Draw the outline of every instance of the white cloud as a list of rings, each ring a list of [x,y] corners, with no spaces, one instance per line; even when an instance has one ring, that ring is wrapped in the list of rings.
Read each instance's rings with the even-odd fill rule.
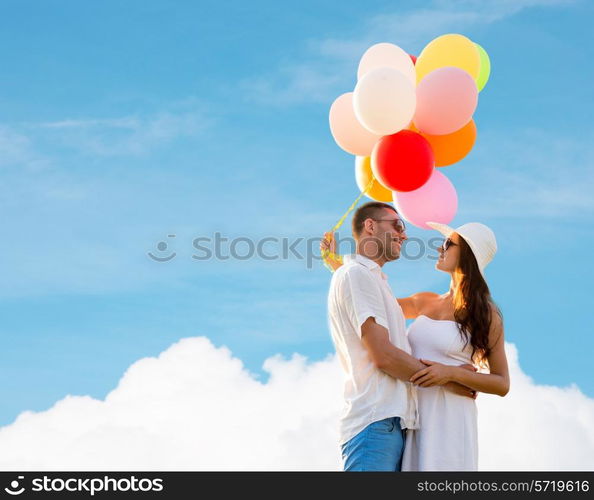
[[[0,469],[13,471],[45,470],[335,470],[340,468],[337,440],[337,418],[341,402],[341,373],[335,356],[312,364],[298,354],[287,360],[277,356],[268,359],[263,367],[271,376],[265,384],[245,370],[241,362],[225,348],[216,348],[204,337],[182,339],[155,358],[141,359],[129,368],[113,391],[102,401],[85,396],[68,396],[43,413],[22,412],[12,424],[0,429]],[[483,470],[531,470],[592,469],[594,465],[594,401],[582,394],[576,386],[565,388],[537,385],[520,370],[514,345],[507,345],[513,387],[507,398],[483,395],[479,396],[480,458]]]
[[[527,8],[572,5],[576,0],[437,0],[422,9],[375,14],[361,20],[356,35],[343,38],[328,38],[308,40],[303,57],[278,62],[276,69],[265,74],[246,79],[241,83],[249,99],[275,106],[294,105],[309,102],[329,102],[338,95],[354,87],[358,61],[368,47],[379,42],[389,42],[396,43],[412,53],[417,53],[432,39],[444,33],[465,31],[474,27],[487,25],[512,16]]]
[[[82,153],[101,156],[140,155],[153,150],[158,145],[166,144],[177,138],[197,136],[212,124],[212,119],[206,111],[190,100],[169,110],[162,111],[151,115],[129,115],[120,117],[100,119],[68,119],[29,125],[35,130],[49,135],[51,139]]]
[[[27,171],[35,173],[44,168],[48,165],[48,161],[37,153],[34,149],[32,142],[29,137],[5,125],[0,125],[0,167],[19,167],[23,168]]]
[[[586,397],[575,384],[566,388],[538,385],[520,369],[517,350],[513,344],[506,344],[506,352],[508,357],[512,387],[509,394],[503,399],[496,396],[479,395],[479,452],[481,468],[485,470],[594,470],[594,464],[594,399]]]
[[[57,129],[80,128],[107,127],[105,128],[120,128],[133,130],[138,128],[140,124],[140,120],[135,117],[122,117],[124,118],[104,119],[92,119],[80,120],[66,119],[53,122],[43,122],[36,125],[41,128]]]

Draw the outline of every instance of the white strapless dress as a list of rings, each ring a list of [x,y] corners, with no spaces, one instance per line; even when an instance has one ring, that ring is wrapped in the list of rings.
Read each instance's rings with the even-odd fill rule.
[[[439,386],[423,388],[417,386],[419,430],[407,430],[402,467],[402,471],[474,471],[478,469],[478,439],[476,402],[472,398],[457,395]],[[421,314],[408,328],[407,333],[414,357],[436,361],[443,364],[458,365],[471,362],[472,348],[470,344],[464,347],[464,340],[459,332],[456,322],[447,320],[435,320]]]

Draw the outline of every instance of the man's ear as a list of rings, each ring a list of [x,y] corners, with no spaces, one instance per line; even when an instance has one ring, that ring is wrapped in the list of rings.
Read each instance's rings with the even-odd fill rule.
[[[374,219],[368,218],[364,221],[363,227],[364,231],[366,231],[371,234],[373,234],[375,221],[372,220]]]

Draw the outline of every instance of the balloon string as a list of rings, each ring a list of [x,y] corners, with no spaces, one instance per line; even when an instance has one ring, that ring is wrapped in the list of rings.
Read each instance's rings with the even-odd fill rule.
[[[330,232],[333,233],[337,231],[342,225],[347,217],[352,211],[358,203],[363,196],[370,190],[376,178],[372,178],[367,185],[360,194],[349,207],[347,210],[333,227]],[[343,261],[342,256],[328,250],[322,250],[321,255],[325,265],[332,273],[335,270],[328,264],[327,260],[332,259],[341,263],[341,265]]]
[[[331,232],[334,232],[340,228],[344,222],[346,218],[355,207],[362,197],[372,186],[375,180],[373,177],[365,188],[350,206],[346,212],[342,216],[332,229]]]

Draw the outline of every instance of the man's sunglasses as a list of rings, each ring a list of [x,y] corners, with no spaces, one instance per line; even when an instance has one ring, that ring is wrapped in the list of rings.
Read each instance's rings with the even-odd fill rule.
[[[404,222],[402,219],[373,219],[371,220],[378,221],[385,221],[392,222],[392,224],[395,230],[400,233],[404,233],[406,229]]]

